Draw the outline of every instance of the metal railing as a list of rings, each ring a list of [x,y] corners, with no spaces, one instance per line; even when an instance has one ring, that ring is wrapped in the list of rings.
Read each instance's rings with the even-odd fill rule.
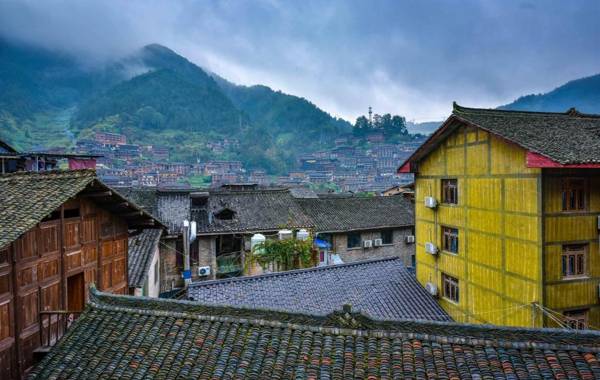
[[[72,324],[80,315],[82,311],[69,311],[59,310],[57,311],[44,311],[40,312],[39,320],[40,332],[40,339],[41,347],[51,347],[56,344]]]

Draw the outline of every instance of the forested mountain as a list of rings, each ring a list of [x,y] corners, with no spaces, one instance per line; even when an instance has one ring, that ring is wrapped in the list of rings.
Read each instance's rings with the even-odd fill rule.
[[[582,112],[589,113],[600,114],[600,74],[571,81],[545,94],[529,95],[521,97],[509,104],[499,107],[500,109],[521,110],[537,111],[560,112],[564,112],[573,107]]]
[[[331,146],[335,137],[351,128],[349,123],[332,117],[305,99],[274,91],[264,86],[240,87],[221,78],[216,80],[202,69],[165,47],[154,44],[145,47],[126,58],[101,67],[84,67],[73,58],[66,55],[37,48],[18,46],[0,41],[0,136],[23,150],[38,146],[70,146],[77,137],[88,137],[98,130],[125,133],[133,143],[152,143],[170,146],[174,158],[186,160],[210,158],[203,148],[205,142],[226,137],[240,139],[240,150],[220,158],[239,159],[252,168],[262,168],[274,173],[285,171],[293,164],[297,155]]]

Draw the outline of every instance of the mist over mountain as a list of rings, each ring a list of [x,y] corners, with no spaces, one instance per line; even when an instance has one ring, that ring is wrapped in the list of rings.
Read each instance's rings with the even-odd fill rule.
[[[337,136],[350,131],[351,125],[347,122],[333,117],[305,99],[275,91],[265,86],[238,86],[215,75],[210,75],[202,69],[164,46],[151,44],[125,58],[101,67],[85,68],[72,57],[59,53],[32,47],[13,45],[5,41],[0,41],[0,137],[22,149],[43,146],[71,146],[75,137],[90,137],[96,130],[124,133],[135,144],[157,144],[169,146],[175,159],[188,160],[210,158],[202,147],[209,141],[222,138],[234,138],[240,141],[239,153],[231,152],[223,158],[240,160],[250,167],[261,168],[275,173],[283,172],[293,165],[297,154],[330,147]]]

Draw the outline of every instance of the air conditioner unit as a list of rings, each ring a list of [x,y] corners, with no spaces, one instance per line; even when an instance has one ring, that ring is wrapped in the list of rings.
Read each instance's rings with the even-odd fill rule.
[[[374,239],[374,245],[375,247],[379,247],[383,245],[383,243],[382,239]]]
[[[428,282],[425,287],[426,290],[434,297],[436,297],[438,294],[438,289],[436,285],[430,282]]]
[[[600,229],[600,214],[597,218],[597,227],[599,231]]]
[[[198,276],[203,277],[209,276],[211,272],[211,267],[209,266],[205,266],[201,267],[198,267]]]
[[[425,245],[425,249],[427,253],[434,255],[435,255],[438,253],[438,249],[436,245],[434,243],[428,242]]]
[[[415,236],[413,235],[409,235],[405,237],[405,241],[407,244],[411,244],[415,243]]]
[[[373,241],[371,240],[364,240],[363,243],[363,248],[372,248],[373,246]]]
[[[435,208],[437,207],[438,203],[436,199],[432,197],[425,197],[424,204],[425,202],[425,207],[434,209]]]

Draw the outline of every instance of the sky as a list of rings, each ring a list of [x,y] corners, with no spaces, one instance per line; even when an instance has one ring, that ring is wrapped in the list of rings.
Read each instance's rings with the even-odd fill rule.
[[[600,72],[600,1],[468,0],[336,0],[326,1],[304,0],[169,1],[63,0],[0,0],[0,37],[72,53],[85,64],[100,64],[124,56],[149,43],[163,44],[202,67],[238,84],[263,84],[284,92],[304,97],[331,114],[352,121],[372,106],[375,113],[403,114],[408,120],[421,121],[443,120],[451,111],[452,101],[471,107],[497,107],[525,94],[546,92],[568,81]]]

